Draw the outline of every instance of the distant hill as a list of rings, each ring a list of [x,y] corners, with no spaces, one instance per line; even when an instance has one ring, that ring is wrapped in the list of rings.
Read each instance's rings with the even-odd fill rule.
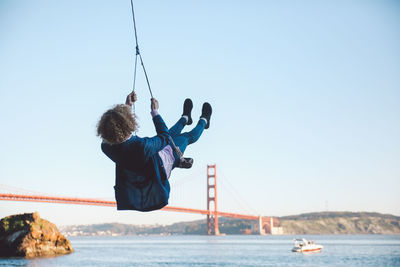
[[[280,219],[285,220],[297,219],[304,220],[320,219],[333,218],[337,218],[341,217],[345,218],[354,217],[369,217],[384,218],[400,220],[400,217],[389,214],[383,214],[375,212],[341,212],[337,211],[333,212],[325,211],[327,212],[320,212],[306,213],[297,215],[293,215],[280,217]]]
[[[280,225],[283,228],[284,234],[400,234],[400,217],[392,215],[386,214],[363,212],[315,212],[289,216],[279,217]],[[61,231],[68,236],[83,236],[112,235],[116,236],[127,235],[201,235],[206,234],[206,219],[188,222],[181,222],[168,225],[141,225],[112,223],[88,225],[83,225],[60,227]],[[231,235],[236,234],[244,234],[249,233],[254,221],[228,218],[220,218],[219,223],[220,232]]]
[[[367,212],[316,212],[314,213],[307,213],[298,215],[281,217],[280,220],[280,226],[282,226],[285,234],[400,234],[400,217],[388,214],[384,214]]]

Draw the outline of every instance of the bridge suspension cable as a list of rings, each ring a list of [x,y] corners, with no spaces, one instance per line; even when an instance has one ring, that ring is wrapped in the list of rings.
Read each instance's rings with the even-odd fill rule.
[[[224,189],[226,189],[232,196],[234,201],[246,212],[252,213],[255,214],[259,214],[256,210],[252,208],[249,204],[241,195],[232,184],[227,177],[223,172],[219,171],[220,175],[219,173],[220,178],[219,180]]]
[[[202,171],[199,167],[195,172],[191,172],[191,174],[186,175],[178,179],[175,178],[175,177],[172,179],[170,181],[172,187],[179,187],[185,184],[201,177],[201,173],[203,170]]]
[[[6,185],[4,184],[0,184],[0,192],[5,193],[17,193],[31,195],[50,195],[45,193],[37,191],[25,189],[13,186]]]

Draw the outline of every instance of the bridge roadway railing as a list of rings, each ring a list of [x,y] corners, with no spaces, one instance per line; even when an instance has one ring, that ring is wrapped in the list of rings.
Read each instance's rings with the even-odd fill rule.
[[[7,201],[41,202],[50,203],[74,204],[81,205],[107,206],[112,207],[116,207],[116,202],[98,199],[84,198],[61,197],[53,196],[35,195],[13,194],[8,194],[0,193],[0,200]],[[161,209],[164,211],[177,212],[198,214],[214,216],[218,217],[218,216],[258,221],[258,226],[257,226],[259,234],[265,234],[264,226],[266,225],[270,232],[272,233],[272,228],[276,225],[280,225],[275,218],[251,215],[233,213],[218,211],[198,209],[191,208],[187,208],[172,206],[167,206]]]
[[[6,194],[0,193],[0,200],[9,201],[21,201],[36,202],[55,203],[70,204],[85,205],[106,206],[115,207],[117,202],[97,199],[85,198],[59,197],[53,196],[33,195],[11,194]],[[245,219],[252,220],[258,220],[259,216],[248,215],[232,213],[218,211],[216,212],[209,210],[197,209],[191,208],[187,208],[172,206],[165,206],[162,210],[166,211],[177,212],[190,213],[206,215],[216,215],[226,217]]]

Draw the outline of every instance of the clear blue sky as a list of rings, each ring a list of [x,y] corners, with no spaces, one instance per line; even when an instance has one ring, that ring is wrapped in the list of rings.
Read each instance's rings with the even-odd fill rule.
[[[160,103],[160,113],[170,126],[181,116],[183,100],[188,96],[194,100],[194,118],[199,116],[202,103],[209,100],[214,109],[211,126],[197,143],[187,149],[186,154],[196,160],[192,170],[175,170],[172,177],[171,205],[198,208],[206,208],[206,165],[216,163],[219,181],[219,209],[226,211],[278,216],[325,210],[372,211],[400,215],[400,4],[396,1],[152,1],[136,0],[135,4],[141,50],[148,70],[154,94]],[[105,110],[114,104],[123,102],[131,88],[134,56],[134,37],[129,1],[14,1],[0,0],[0,106],[1,120],[0,143],[0,183],[5,193],[5,185],[56,195],[113,199],[114,165],[100,151],[100,140],[95,134],[96,123]],[[118,212],[112,208],[32,203],[0,202],[0,217],[21,212],[36,211],[58,224],[82,224],[98,222],[163,223],[203,218],[199,216],[162,212],[144,213],[132,212]],[[136,111],[140,119],[139,136],[155,135],[149,112],[149,95],[141,75],[138,82]]]

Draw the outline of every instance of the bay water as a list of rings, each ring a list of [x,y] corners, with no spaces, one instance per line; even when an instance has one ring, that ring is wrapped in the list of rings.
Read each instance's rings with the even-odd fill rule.
[[[75,252],[69,255],[47,258],[25,259],[20,258],[0,259],[0,266],[134,266],[347,266],[400,266],[400,235],[331,235],[275,236],[193,236],[132,236],[110,237],[69,237]],[[302,238],[306,238],[324,246],[322,252],[304,254],[291,252],[293,245],[293,238]]]

